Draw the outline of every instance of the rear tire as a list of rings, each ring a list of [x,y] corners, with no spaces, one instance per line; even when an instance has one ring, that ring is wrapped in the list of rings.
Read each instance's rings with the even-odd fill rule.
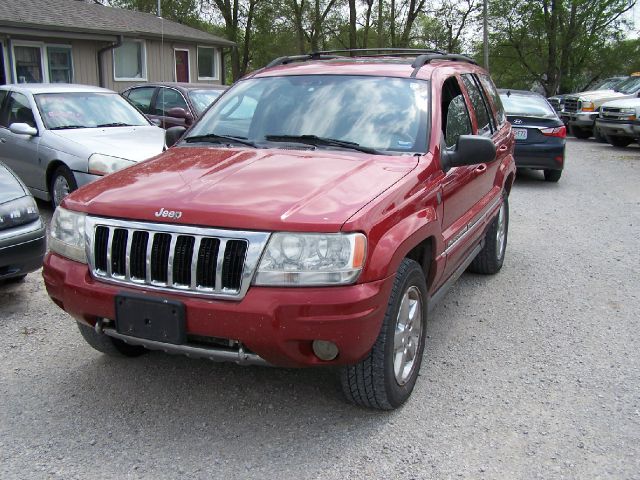
[[[391,410],[399,407],[408,399],[412,392],[419,374],[424,348],[427,314],[427,288],[424,274],[420,265],[415,261],[405,258],[398,269],[380,332],[372,349],[365,359],[355,365],[343,367],[340,375],[344,396],[352,403],[373,409]]]
[[[60,165],[55,170],[51,178],[49,189],[52,205],[54,209],[61,204],[64,197],[78,188],[77,183],[73,174],[69,168],[65,165]]]
[[[550,182],[558,182],[561,177],[562,173],[562,170],[558,170],[546,169],[544,171],[544,177],[545,181]]]
[[[571,129],[572,133],[576,138],[581,139],[587,139],[591,137],[592,136],[592,132],[588,130],[584,129],[580,127],[572,127]]]
[[[130,345],[118,339],[111,338],[105,334],[96,332],[94,328],[83,323],[77,322],[78,328],[83,338],[91,347],[100,352],[113,357],[136,357],[148,352],[144,347],[134,345]]]
[[[472,262],[467,269],[471,272],[482,274],[496,274],[502,267],[505,255],[507,243],[509,216],[508,197],[504,195],[502,204],[498,213],[490,225],[485,236],[485,245]]]
[[[622,148],[626,147],[630,144],[632,143],[632,139],[628,137],[618,136],[607,136],[607,141],[613,146]]]

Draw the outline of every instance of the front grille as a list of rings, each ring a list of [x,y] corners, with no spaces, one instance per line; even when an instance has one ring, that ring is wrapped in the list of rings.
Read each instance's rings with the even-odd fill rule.
[[[624,119],[629,118],[630,114],[621,112],[622,108],[606,107],[602,107],[600,111],[600,118],[619,119]]]
[[[93,275],[109,281],[137,285],[146,285],[150,287],[224,297],[241,298],[245,294],[261,253],[268,239],[268,233],[252,232],[240,232],[137,222],[128,223],[123,221],[107,220],[89,217],[88,226],[90,233],[90,262]]]
[[[566,99],[565,97],[564,107],[564,111],[574,113],[578,111],[579,109],[579,102],[577,98],[575,98],[567,97]]]

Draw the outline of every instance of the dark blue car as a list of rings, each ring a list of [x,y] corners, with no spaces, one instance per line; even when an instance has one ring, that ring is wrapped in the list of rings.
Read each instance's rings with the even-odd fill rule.
[[[500,89],[499,93],[508,119],[512,125],[516,140],[515,153],[515,161],[517,167],[543,170],[545,180],[551,182],[558,182],[561,176],[564,165],[566,134],[566,128],[554,109],[544,97],[536,93],[525,91]]]

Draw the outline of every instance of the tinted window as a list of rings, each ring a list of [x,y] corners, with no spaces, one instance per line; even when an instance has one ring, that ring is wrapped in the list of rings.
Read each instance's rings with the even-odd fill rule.
[[[213,133],[246,137],[255,142],[265,141],[268,135],[313,135],[358,143],[362,146],[398,152],[409,152],[426,151],[426,125],[429,103],[429,85],[426,81],[386,77],[331,75],[309,75],[256,78],[240,81],[214,104],[191,132],[192,136]]]
[[[192,90],[188,93],[192,103],[193,104],[197,114],[199,115],[214,101],[219,97],[223,90],[215,90]]]
[[[471,76],[472,75],[461,75],[467,89],[471,102],[473,108],[476,114],[476,118],[478,123],[478,133],[483,134],[491,132],[491,122],[489,113],[482,93]]]
[[[467,107],[463,96],[460,94],[453,99],[449,104],[447,112],[445,131],[445,140],[447,147],[451,147],[455,145],[461,135],[467,135],[472,133],[471,123]]]
[[[9,96],[0,115],[0,126],[8,127],[14,123],[26,123],[32,127],[36,128],[35,120],[28,100],[26,96],[20,93],[12,92]]]
[[[557,116],[555,111],[544,98],[538,95],[533,95],[508,92],[499,94],[500,95],[508,115],[536,117],[543,118],[554,118]]]
[[[506,121],[505,110],[502,102],[494,83],[489,76],[485,75],[479,75],[478,77],[484,89],[486,94],[490,97],[493,102],[493,105],[495,109],[496,125],[502,125]]]
[[[160,88],[156,97],[156,115],[163,115],[167,116],[167,112],[173,108],[179,107],[188,112],[190,107],[187,107],[187,103],[181,93],[170,88]]]
[[[146,114],[150,114],[150,108],[151,102],[155,88],[153,87],[146,87],[142,88],[138,88],[130,90],[127,94],[127,98],[141,111]]]
[[[615,88],[615,90],[624,94],[632,94],[640,91],[640,76],[634,76],[617,85]]]

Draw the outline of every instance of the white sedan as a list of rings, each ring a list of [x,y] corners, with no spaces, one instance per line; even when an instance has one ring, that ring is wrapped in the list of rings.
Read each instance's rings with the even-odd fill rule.
[[[35,197],[45,200],[51,200],[54,206],[58,206],[66,195],[77,188],[101,177],[161,153],[165,144],[164,130],[152,124],[135,108],[117,93],[107,89],[89,86],[66,84],[16,84],[0,86],[0,160],[8,165],[24,182]]]

